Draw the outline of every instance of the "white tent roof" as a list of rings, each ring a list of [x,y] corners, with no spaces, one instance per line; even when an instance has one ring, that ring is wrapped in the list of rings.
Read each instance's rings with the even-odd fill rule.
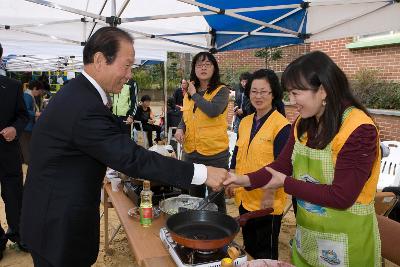
[[[81,53],[80,45],[86,41],[93,31],[108,24],[113,16],[121,20],[122,24],[117,26],[129,31],[135,38],[136,56],[145,58],[149,55],[154,56],[162,51],[195,52],[212,48],[221,49],[240,49],[273,45],[279,45],[279,41],[268,43],[274,38],[289,39],[286,44],[305,42],[300,35],[305,33],[309,37],[306,42],[369,34],[395,30],[400,30],[400,4],[389,0],[312,0],[305,2],[294,0],[249,0],[245,1],[235,0],[226,1],[218,0],[150,0],[50,0],[0,0],[0,42],[7,45],[11,51],[5,53],[14,53],[14,48],[27,54],[48,54],[52,51],[52,56],[70,56],[71,50]],[[270,21],[260,21],[263,17],[259,12],[272,12],[279,9],[288,12]],[[230,35],[234,37],[225,44],[213,43],[212,39],[214,35],[222,37]],[[290,19],[286,27],[293,26],[289,29],[275,26],[287,19]],[[210,24],[215,29],[221,24],[225,29],[210,33]],[[230,23],[245,22],[251,25],[233,25],[230,31]],[[297,17],[297,21],[291,20],[295,14],[305,14]],[[255,45],[256,40],[264,40]],[[242,44],[235,47],[234,42]]]

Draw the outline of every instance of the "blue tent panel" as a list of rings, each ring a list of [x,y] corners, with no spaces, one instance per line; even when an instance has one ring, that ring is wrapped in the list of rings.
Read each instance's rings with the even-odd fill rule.
[[[222,51],[244,49],[252,48],[273,47],[291,44],[297,44],[305,42],[302,38],[294,37],[284,37],[251,35],[221,49],[217,48],[243,35],[238,35],[218,34],[217,32],[215,43],[218,51]],[[204,16],[207,22],[214,31],[227,31],[250,32],[262,27],[260,25],[225,15],[212,15],[210,16]],[[199,2],[221,9],[242,8],[270,6],[300,4],[304,1],[298,0],[288,0],[282,1],[266,0],[262,1],[254,0],[247,1],[239,0],[232,0],[228,1],[222,0],[200,0]],[[305,33],[306,17],[306,10],[302,9],[291,15],[273,24],[296,32]],[[295,9],[277,9],[275,10],[266,10],[238,13],[241,15],[254,19],[269,23]],[[275,29],[266,28],[258,32],[267,33],[286,33]],[[201,12],[207,9],[200,8]]]

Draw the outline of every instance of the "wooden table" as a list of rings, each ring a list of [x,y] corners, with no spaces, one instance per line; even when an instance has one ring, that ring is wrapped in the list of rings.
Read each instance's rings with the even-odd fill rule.
[[[117,192],[112,191],[110,184],[104,184],[104,224],[105,252],[109,252],[108,219],[108,208],[114,207],[114,208],[125,231],[131,251],[132,251],[139,265],[147,267],[157,267],[161,266],[170,267],[176,266],[173,260],[164,246],[159,236],[160,228],[165,225],[165,220],[162,216],[154,220],[151,226],[146,228],[141,226],[138,219],[130,217],[128,214],[128,210],[134,207],[133,202],[125,195],[121,189]],[[110,202],[107,201],[108,198]]]

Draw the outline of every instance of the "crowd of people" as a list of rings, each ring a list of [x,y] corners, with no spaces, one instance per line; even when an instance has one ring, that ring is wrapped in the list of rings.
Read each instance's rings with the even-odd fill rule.
[[[20,83],[0,75],[0,91],[6,92],[0,106],[0,179],[8,226],[7,233],[0,226],[0,260],[7,240],[15,241],[21,249],[30,252],[36,267],[57,266],[89,266],[95,263],[99,249],[99,212],[100,192],[106,168],[109,167],[133,177],[141,177],[175,186],[195,197],[204,197],[212,191],[222,191],[214,200],[219,212],[226,213],[225,198],[234,197],[240,214],[273,207],[271,214],[250,220],[242,229],[245,250],[254,258],[279,259],[278,243],[283,211],[287,201],[287,194],[292,195],[297,205],[296,222],[297,226],[292,247],[292,263],[298,266],[338,265],[343,266],[378,266],[381,260],[379,235],[373,203],[379,172],[381,154],[378,130],[368,111],[353,97],[346,75],[326,54],[316,51],[301,56],[288,65],[280,81],[272,69],[262,69],[240,75],[235,95],[233,132],[237,133],[237,142],[230,162],[227,115],[230,90],[221,80],[218,62],[210,52],[200,52],[193,57],[189,79],[182,79],[180,86],[167,101],[167,127],[176,127],[175,138],[183,147],[183,161],[164,157],[135,144],[131,134],[135,122],[140,122],[150,145],[161,140],[162,128],[156,124],[149,95],[143,95],[138,102],[138,86],[132,78],[131,69],[135,53],[131,36],[123,30],[113,27],[103,27],[93,34],[83,49],[84,70],[82,74],[65,85],[52,99],[44,110],[39,109],[36,99],[44,87],[43,82],[31,81],[23,94]],[[297,109],[299,116],[292,125],[285,116],[283,90],[288,91],[291,104]],[[29,164],[23,195],[21,162]]]

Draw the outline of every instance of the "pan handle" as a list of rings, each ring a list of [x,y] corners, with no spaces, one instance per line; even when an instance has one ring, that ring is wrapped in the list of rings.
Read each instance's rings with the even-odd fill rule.
[[[274,211],[274,209],[272,208],[267,208],[265,209],[259,210],[246,213],[237,217],[236,218],[236,219],[241,227],[245,225],[249,219],[251,219],[261,217],[268,215]]]

